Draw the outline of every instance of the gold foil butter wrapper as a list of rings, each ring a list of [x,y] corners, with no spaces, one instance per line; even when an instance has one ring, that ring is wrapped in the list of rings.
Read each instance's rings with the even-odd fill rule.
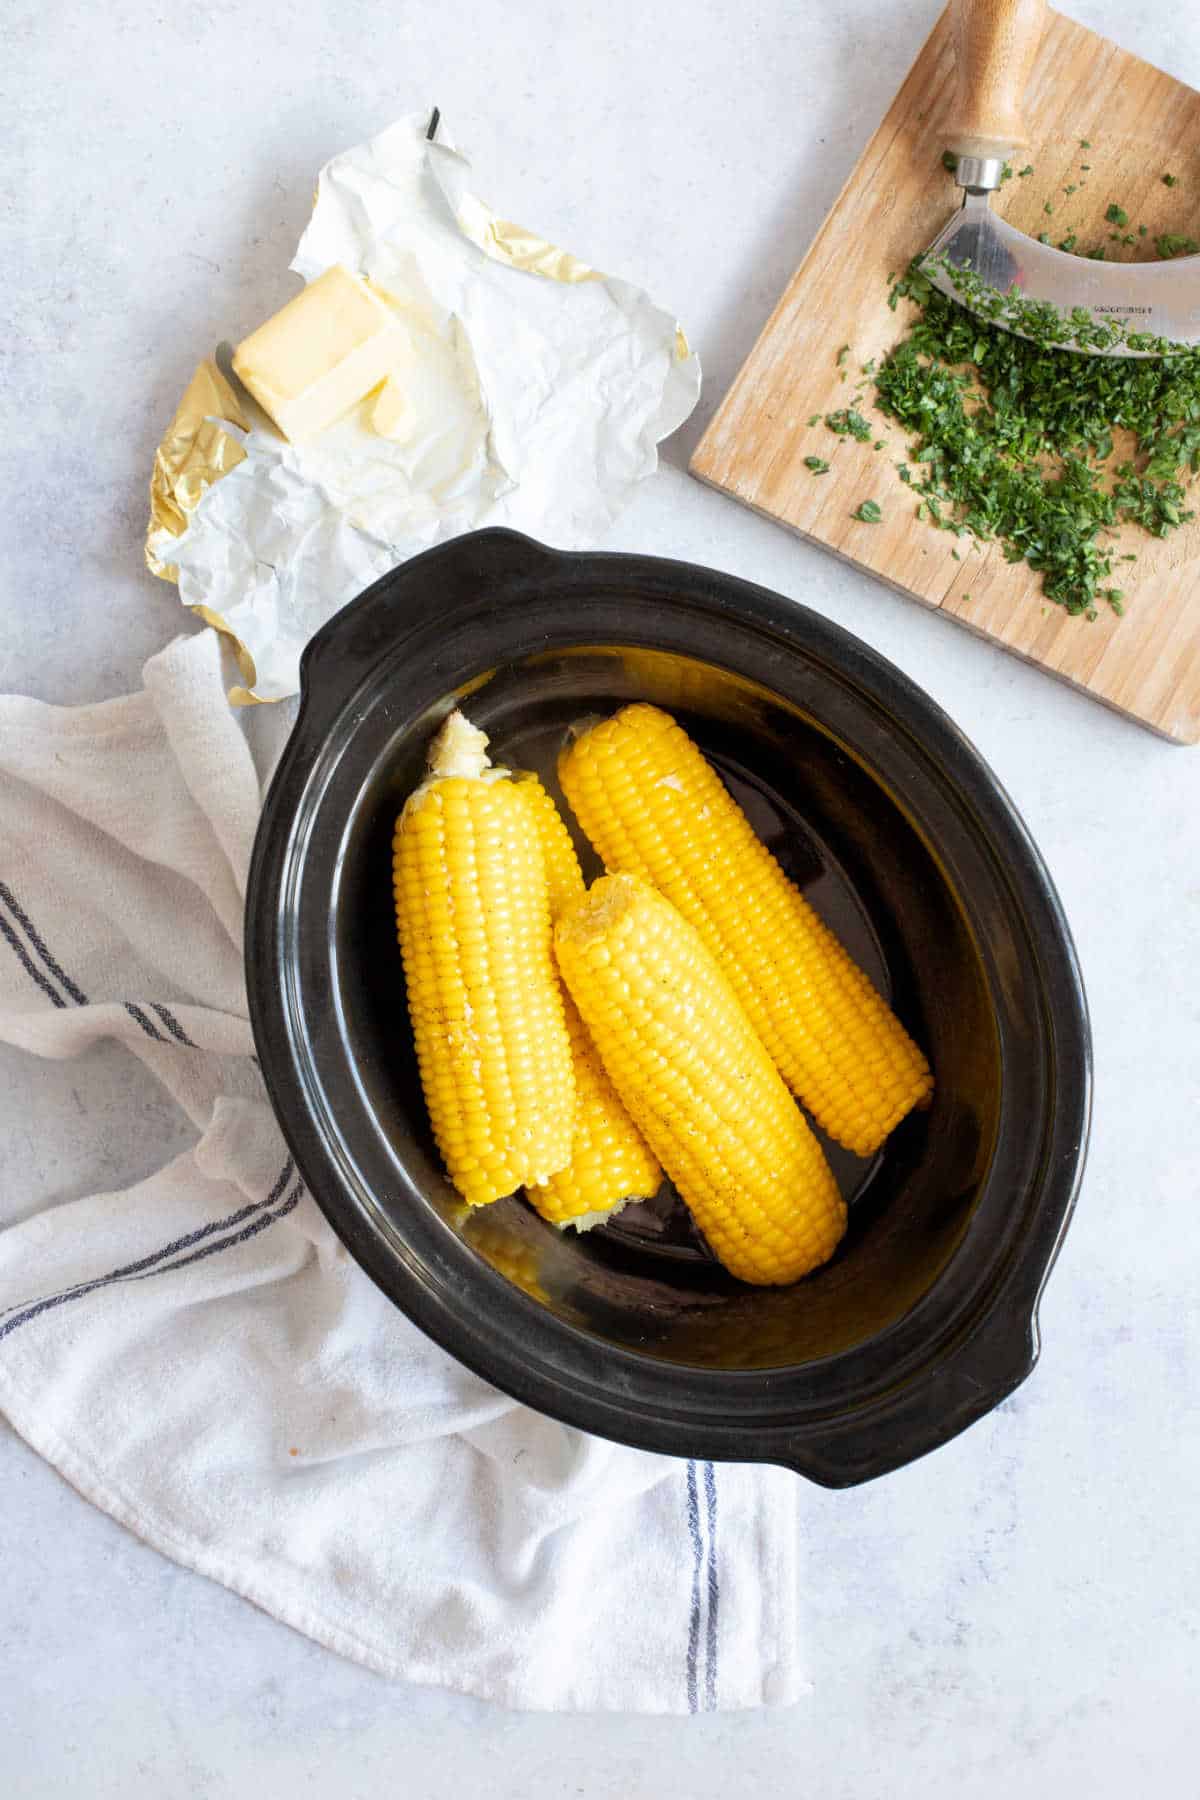
[[[338,261],[368,279],[401,320],[403,347],[391,379],[402,403],[386,438],[371,428],[374,395],[310,445],[291,445],[211,357],[200,364],[155,455],[145,553],[151,571],[178,582],[181,601],[231,638],[244,682],[230,697],[242,703],[283,698],[298,691],[298,660],[307,640],[334,612],[398,562],[462,531],[504,525],[568,548],[594,545],[657,465],[657,443],[685,420],[698,399],[701,369],[675,317],[633,284],[604,275],[571,253],[494,213],[468,186],[470,165],[444,137],[428,142],[425,116],[413,115],[324,166],[318,180],[314,212],[291,267],[308,282]]]
[[[571,284],[604,278],[596,270],[571,254],[510,221],[497,219],[483,203],[470,193],[464,193],[457,199],[455,212],[458,225],[466,236],[492,259],[520,271],[537,274],[549,279]]]
[[[163,558],[171,554],[172,542],[184,534],[195,509],[211,485],[245,458],[241,442],[226,430],[222,421],[235,423],[243,432],[249,426],[235,392],[211,358],[198,365],[156,453],[150,484],[150,515],[145,544],[145,560],[151,573],[174,582],[178,570]]]

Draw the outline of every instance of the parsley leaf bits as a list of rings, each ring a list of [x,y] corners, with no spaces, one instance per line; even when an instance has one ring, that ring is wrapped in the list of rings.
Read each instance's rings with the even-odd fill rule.
[[[849,435],[863,443],[872,441],[874,433],[870,423],[856,409],[840,409],[825,415],[825,422],[828,429],[839,435]]]
[[[1184,234],[1164,233],[1157,236],[1155,240],[1156,250],[1159,258],[1164,260],[1183,255],[1191,255],[1200,251],[1200,242]]]
[[[1064,321],[1056,313],[1040,343],[997,328],[940,293],[915,265],[893,287],[888,304],[907,298],[917,309],[907,334],[886,357],[874,379],[877,405],[911,435],[903,477],[918,495],[918,516],[943,529],[999,542],[1007,561],[1024,561],[1041,575],[1046,596],[1073,614],[1094,615],[1099,601],[1123,612],[1124,593],[1111,584],[1115,528],[1129,523],[1162,538],[1194,515],[1187,505],[1187,485],[1200,468],[1200,349],[1147,360],[1084,356],[1060,348]]]

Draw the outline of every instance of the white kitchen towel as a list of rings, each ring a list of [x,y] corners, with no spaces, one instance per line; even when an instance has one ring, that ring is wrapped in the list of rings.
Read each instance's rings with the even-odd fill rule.
[[[71,1058],[108,1039],[112,1057],[134,1052],[167,1088],[196,1131],[195,1145],[136,1186],[42,1208],[0,1231],[0,1405],[19,1433],[85,1495],[167,1555],[223,1583],[323,1644],[390,1676],[443,1685],[522,1708],[682,1712],[789,1702],[804,1690],[797,1640],[797,1479],[780,1470],[673,1461],[596,1440],[520,1406],[456,1364],[395,1311],[342,1249],[300,1181],[263,1096],[246,1015],[241,959],[243,890],[262,789],[246,736],[225,700],[217,639],[208,631],[174,643],[147,664],[141,694],[76,710],[0,698],[0,1039],[42,1058]],[[29,1205],[25,1195],[0,1199],[0,1224]],[[61,1126],[76,1139],[88,1121],[71,1115]]]

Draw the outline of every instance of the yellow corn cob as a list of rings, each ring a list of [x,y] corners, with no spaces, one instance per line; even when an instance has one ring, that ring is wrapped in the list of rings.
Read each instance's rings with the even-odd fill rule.
[[[515,785],[529,805],[535,817],[544,860],[551,916],[555,921],[566,905],[577,899],[585,890],[585,883],[570,833],[553,799],[536,774],[530,771],[518,771],[514,777]]]
[[[933,1086],[928,1063],[867,977],[786,876],[701,752],[670,716],[654,706],[634,704],[590,729],[564,752],[559,772],[566,797],[608,869],[641,875],[667,897],[699,932],[735,989],[744,1009],[787,1083],[831,1136],[859,1155],[870,1155],[909,1111],[927,1097]]]
[[[564,995],[567,1027],[571,1045],[576,1097],[571,1158],[566,1168],[546,1182],[527,1187],[528,1197],[541,1216],[554,1224],[584,1230],[612,1216],[626,1201],[651,1198],[661,1185],[662,1171],[614,1089],[570,997]],[[572,839],[555,803],[536,775],[521,773],[515,781],[537,819],[546,869],[552,919],[586,891]]]
[[[570,1156],[575,1087],[561,989],[553,960],[548,892],[539,835],[526,800],[503,772],[488,768],[485,737],[456,712],[433,745],[429,780],[412,794],[397,825],[394,843],[394,884],[397,922],[419,1067],[435,1137],[454,1186],[469,1204],[486,1204],[563,1169]]]
[[[605,876],[559,917],[554,941],[562,974],[617,1090],[681,1194],[721,1262],[742,1281],[783,1285],[828,1259],[845,1230],[846,1211],[823,1153],[724,977],[697,933],[661,895],[636,876]]]

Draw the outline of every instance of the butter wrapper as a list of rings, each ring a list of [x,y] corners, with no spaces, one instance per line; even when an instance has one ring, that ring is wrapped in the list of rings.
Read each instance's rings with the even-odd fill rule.
[[[239,395],[212,361],[201,365],[156,456],[146,556],[153,571],[178,580],[181,600],[232,636],[246,683],[233,697],[244,701],[280,699],[297,691],[299,657],[308,638],[339,608],[399,561],[463,531],[502,524],[570,549],[595,544],[657,463],[657,443],[686,420],[698,399],[701,369],[674,317],[632,284],[610,277],[494,213],[472,192],[469,163],[444,137],[428,142],[425,117],[413,115],[328,163],[319,175],[314,213],[291,266],[307,283],[338,262],[369,280],[400,321],[402,345],[383,409],[377,392],[312,443],[290,445],[244,393]]]
[[[150,484],[150,518],[145,545],[145,560],[152,573],[173,581],[179,573],[170,560],[175,541],[186,532],[193,512],[213,483],[244,459],[241,441],[219,422],[226,419],[244,432],[248,424],[235,391],[211,358],[199,365],[158,448]]]

